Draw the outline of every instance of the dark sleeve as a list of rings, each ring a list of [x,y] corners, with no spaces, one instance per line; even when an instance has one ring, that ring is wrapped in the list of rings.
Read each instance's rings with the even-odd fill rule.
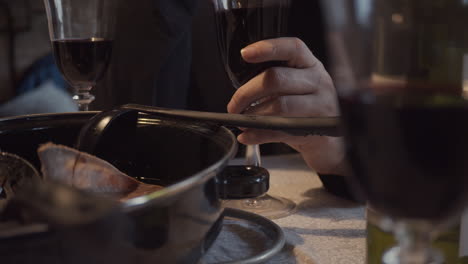
[[[322,182],[325,189],[329,192],[339,197],[349,200],[361,203],[363,203],[363,201],[357,198],[353,193],[349,184],[349,183],[344,176],[336,175],[330,175],[318,174],[319,177]]]

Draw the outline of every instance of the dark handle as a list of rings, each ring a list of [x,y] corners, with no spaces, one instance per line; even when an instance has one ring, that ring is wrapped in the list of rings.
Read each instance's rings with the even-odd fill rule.
[[[227,126],[251,128],[282,131],[291,135],[298,136],[316,135],[337,137],[342,136],[340,128],[340,122],[338,117],[289,117],[267,116],[232,114],[195,111],[170,109],[148,106],[132,104],[128,104],[120,107],[123,109],[135,110],[141,112],[159,116],[186,120],[205,121],[216,123],[220,125]]]

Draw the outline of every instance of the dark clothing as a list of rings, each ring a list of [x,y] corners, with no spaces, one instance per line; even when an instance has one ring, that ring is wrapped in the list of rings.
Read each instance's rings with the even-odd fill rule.
[[[138,0],[138,5],[133,2],[127,2],[120,8],[118,20],[118,33],[115,42],[111,66],[105,80],[94,90],[97,99],[93,106],[98,109],[103,109],[126,103],[135,103],[172,108],[186,108],[205,111],[224,112],[234,90],[225,72],[218,53],[213,6],[209,0]],[[318,1],[302,0],[292,0],[290,34],[303,40],[317,57],[327,65],[322,20]],[[350,197],[345,181],[339,176],[321,176],[326,189],[332,193],[346,198]],[[283,145],[268,145],[262,145],[262,151],[269,148],[274,151],[291,151]]]
[[[196,0],[139,0],[137,5],[132,1],[123,2],[118,14],[117,33],[114,43],[112,61],[105,78],[94,91],[97,98],[92,107],[96,109],[104,109],[127,103],[135,103],[176,108],[187,108],[187,96],[190,85],[191,47],[191,22],[196,10]]]

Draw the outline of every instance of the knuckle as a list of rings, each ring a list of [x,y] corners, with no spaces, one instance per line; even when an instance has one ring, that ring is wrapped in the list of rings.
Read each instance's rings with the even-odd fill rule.
[[[327,91],[331,94],[336,96],[336,92],[333,81],[326,71],[321,71],[317,81],[317,87],[322,90]]]
[[[278,51],[278,46],[274,41],[270,41],[269,43],[270,48],[269,53],[271,54],[268,54],[272,57],[275,57],[277,55]]]
[[[296,50],[302,50],[304,49],[306,45],[301,39],[297,38],[292,38],[293,43]]]
[[[291,51],[291,53],[289,57],[291,58],[294,65],[296,65],[300,66],[298,63],[300,59],[301,54],[303,54],[305,49],[309,50],[308,49],[306,45],[301,39],[297,38],[293,38],[292,40],[294,48]]]
[[[322,116],[335,116],[339,115],[339,110],[338,103],[334,96],[330,93],[326,93],[328,94],[322,96],[320,102],[321,100],[321,106],[318,110],[318,114]]]
[[[276,111],[280,113],[289,113],[290,110],[288,97],[280,96],[282,97],[279,97]]]
[[[286,77],[281,69],[279,68],[274,67],[269,69],[265,72],[265,82],[264,89],[274,89],[275,87],[279,87],[284,81]]]

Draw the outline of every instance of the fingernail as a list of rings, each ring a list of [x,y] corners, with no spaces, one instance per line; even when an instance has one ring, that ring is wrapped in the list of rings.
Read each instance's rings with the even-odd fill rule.
[[[256,49],[254,47],[248,46],[250,47],[247,47],[241,50],[241,54],[243,58],[247,59],[248,58],[254,58],[256,55]]]

